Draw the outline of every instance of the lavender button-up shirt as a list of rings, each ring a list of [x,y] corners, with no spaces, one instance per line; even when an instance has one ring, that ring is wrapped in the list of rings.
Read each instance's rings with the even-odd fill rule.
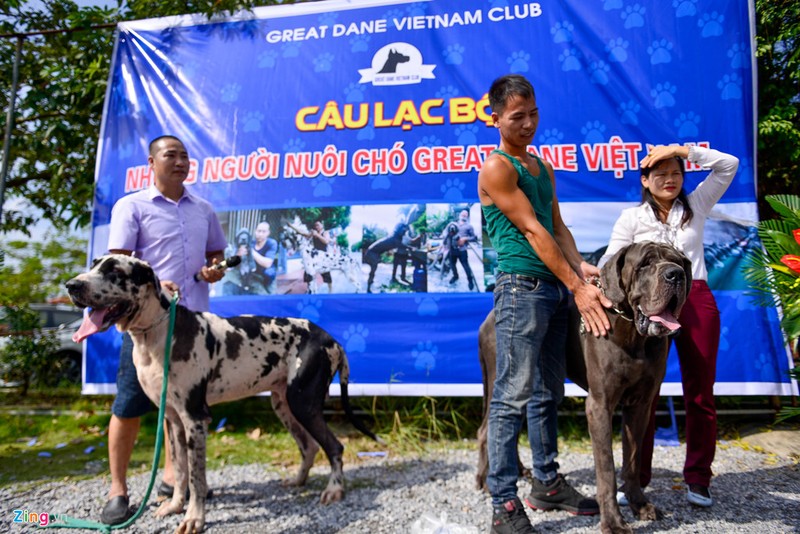
[[[227,244],[221,225],[210,203],[192,194],[186,188],[180,199],[176,202],[165,197],[152,184],[149,189],[128,195],[117,201],[112,210],[108,246],[108,250],[130,250],[138,258],[148,262],[160,280],[171,280],[179,286],[182,304],[194,311],[209,311],[209,297],[208,284],[204,281],[196,282],[193,277],[206,263],[206,253],[224,250]]]

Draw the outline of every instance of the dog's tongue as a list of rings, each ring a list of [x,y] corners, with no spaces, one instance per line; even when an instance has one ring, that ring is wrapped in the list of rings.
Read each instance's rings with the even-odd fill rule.
[[[651,321],[660,323],[666,327],[670,330],[677,330],[681,327],[678,321],[668,310],[664,310],[664,312],[660,315],[655,315],[648,317]]]
[[[82,322],[78,330],[72,337],[73,341],[79,343],[91,335],[99,331],[103,323],[103,320],[107,311],[106,309],[101,309],[99,310],[92,310],[87,314],[85,314]]]

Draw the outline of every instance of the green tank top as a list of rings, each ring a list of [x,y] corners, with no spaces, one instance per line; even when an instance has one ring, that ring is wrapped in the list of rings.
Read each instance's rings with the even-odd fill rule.
[[[489,238],[498,255],[498,271],[535,277],[555,281],[557,279],[537,255],[523,234],[502,212],[496,205],[482,206]],[[553,192],[552,184],[543,162],[535,156],[541,170],[539,176],[533,176],[516,158],[496,148],[493,152],[505,157],[514,165],[518,175],[518,186],[529,200],[539,221],[550,234],[554,236],[552,214]]]

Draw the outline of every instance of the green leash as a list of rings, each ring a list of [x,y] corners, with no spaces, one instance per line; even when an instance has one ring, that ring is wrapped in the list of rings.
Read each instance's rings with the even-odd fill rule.
[[[169,324],[164,353],[164,374],[158,414],[157,433],[153,463],[150,480],[144,497],[141,504],[133,516],[123,523],[115,525],[108,525],[103,523],[75,518],[64,515],[57,516],[60,523],[54,523],[41,528],[61,528],[97,530],[109,533],[114,530],[127,528],[137,521],[145,509],[145,504],[149,498],[156,478],[164,436],[163,424],[165,412],[171,345],[174,328],[177,304],[179,296],[176,292],[172,298],[170,305]]]

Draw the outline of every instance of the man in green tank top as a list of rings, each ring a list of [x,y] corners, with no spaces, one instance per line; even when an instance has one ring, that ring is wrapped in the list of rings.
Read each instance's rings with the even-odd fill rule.
[[[599,270],[584,261],[560,215],[552,166],[528,152],[540,120],[533,86],[520,75],[507,75],[494,81],[488,93],[494,124],[500,134],[500,146],[487,157],[478,178],[478,191],[490,240],[498,255],[498,270],[494,294],[497,346],[496,378],[489,410],[488,448],[489,470],[487,481],[493,504],[492,533],[530,533],[534,531],[517,494],[517,437],[521,427],[523,408],[527,408],[528,435],[533,456],[534,487],[525,502],[534,509],[561,509],[576,514],[599,514],[597,502],[581,495],[558,472],[557,453],[557,408],[563,397],[565,374],[565,350],[568,315],[568,292],[572,294],[587,327],[594,335],[605,335],[610,325],[603,308],[613,305],[598,288],[585,281],[599,274]]]

